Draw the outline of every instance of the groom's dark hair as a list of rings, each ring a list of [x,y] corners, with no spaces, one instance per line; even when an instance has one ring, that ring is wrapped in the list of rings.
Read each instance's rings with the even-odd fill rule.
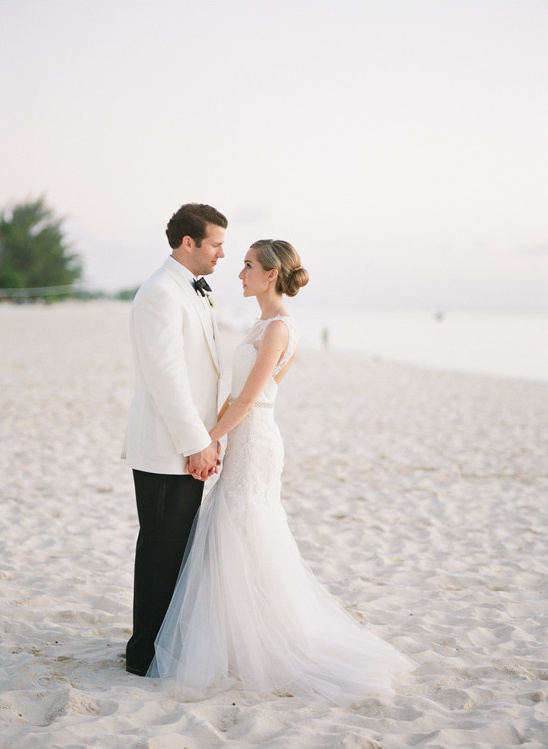
[[[190,236],[199,248],[207,232],[207,224],[213,224],[225,228],[229,225],[226,217],[214,208],[206,204],[189,203],[182,206],[171,218],[168,223],[166,230],[166,234],[170,247],[173,249],[180,247],[184,236]]]

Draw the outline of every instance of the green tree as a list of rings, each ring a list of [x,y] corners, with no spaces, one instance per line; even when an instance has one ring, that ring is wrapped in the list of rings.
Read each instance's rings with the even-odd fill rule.
[[[0,288],[22,289],[71,285],[82,276],[82,265],[78,255],[72,254],[64,236],[62,226],[63,220],[55,217],[52,210],[46,206],[44,199],[40,199],[15,206],[9,214],[2,212],[0,216]]]

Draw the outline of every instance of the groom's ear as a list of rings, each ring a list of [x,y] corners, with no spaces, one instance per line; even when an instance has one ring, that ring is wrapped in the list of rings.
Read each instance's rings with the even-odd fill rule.
[[[192,253],[194,247],[196,246],[194,240],[189,235],[185,235],[182,240],[180,247],[181,251],[182,250],[188,254]]]

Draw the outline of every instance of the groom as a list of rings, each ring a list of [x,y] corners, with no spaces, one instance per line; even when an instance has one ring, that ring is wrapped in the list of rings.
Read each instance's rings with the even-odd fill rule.
[[[218,449],[211,442],[208,432],[217,421],[219,380],[222,373],[217,344],[218,338],[207,292],[210,288],[201,276],[212,274],[218,260],[224,257],[223,244],[228,220],[213,207],[201,204],[185,204],[172,216],[165,231],[173,253],[139,290],[132,305],[130,330],[135,370],[135,392],[131,407],[125,445],[122,456],[133,472],[140,530],[136,546],[133,615],[133,632],[126,649],[126,668],[129,673],[145,676],[154,655],[154,642],[170,602],[196,512],[200,506],[205,480],[217,470]]]

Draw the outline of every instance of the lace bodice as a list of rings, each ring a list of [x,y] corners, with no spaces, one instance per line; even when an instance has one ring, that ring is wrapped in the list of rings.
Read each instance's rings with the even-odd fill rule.
[[[279,361],[258,400],[262,404],[274,404],[277,392],[277,384],[274,378],[282,371],[296,351],[298,340],[298,331],[293,318],[285,316],[277,316],[266,320],[258,319],[255,323],[242,343],[237,347],[234,355],[232,376],[231,399],[235,398],[240,394],[255,363],[260,342],[268,325],[275,320],[281,320],[286,324],[289,335],[287,347]]]
[[[268,325],[275,320],[282,320],[287,327],[289,335],[286,348],[251,412],[229,433],[222,473],[226,493],[229,501],[231,516],[234,522],[245,523],[250,512],[261,512],[268,508],[272,511],[281,511],[280,496],[280,480],[283,464],[283,442],[274,418],[274,405],[278,388],[274,378],[287,364],[295,352],[298,339],[297,329],[292,318],[278,316],[265,320],[257,320],[242,343],[235,350],[233,361],[231,399],[238,397],[255,363],[260,342]]]

